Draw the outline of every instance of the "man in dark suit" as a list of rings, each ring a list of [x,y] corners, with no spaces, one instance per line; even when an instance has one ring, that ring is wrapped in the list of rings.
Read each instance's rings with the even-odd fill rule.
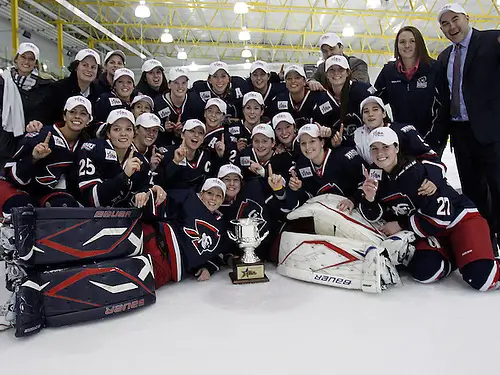
[[[481,214],[488,220],[493,240],[500,231],[500,55],[500,30],[477,31],[469,26],[469,17],[463,7],[457,4],[448,4],[441,9],[438,15],[440,27],[444,34],[453,44],[444,50],[437,59],[441,64],[442,84],[439,88],[444,111],[443,118],[436,122],[433,128],[426,138],[433,148],[439,149],[450,134],[463,192],[467,196],[476,204]]]

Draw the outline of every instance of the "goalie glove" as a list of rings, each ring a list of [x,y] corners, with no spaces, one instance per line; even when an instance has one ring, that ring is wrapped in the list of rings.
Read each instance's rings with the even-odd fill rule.
[[[403,230],[393,235],[382,241],[380,246],[386,249],[391,260],[394,265],[401,265],[408,266],[413,257],[415,251],[415,247],[412,243],[417,239],[415,235],[412,231]]]

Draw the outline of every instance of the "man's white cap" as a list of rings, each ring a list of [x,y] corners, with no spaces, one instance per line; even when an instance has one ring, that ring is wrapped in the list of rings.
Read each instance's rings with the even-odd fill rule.
[[[217,176],[220,180],[230,174],[236,174],[241,178],[243,178],[241,171],[241,169],[237,166],[233,164],[226,164],[222,166],[221,165]]]
[[[129,111],[125,109],[116,109],[111,111],[107,118],[106,123],[109,124],[113,124],[118,120],[124,118],[128,120],[134,125],[135,123],[135,119],[133,114]]]
[[[125,54],[123,51],[119,50],[114,50],[109,52],[105,55],[104,64],[106,64],[111,57],[115,55],[117,55],[121,57],[123,61],[124,65],[126,63],[126,59]]]
[[[201,189],[202,192],[210,189],[214,187],[218,188],[222,190],[224,197],[226,193],[226,186],[224,182],[218,178],[208,178],[204,183]]]
[[[146,95],[138,95],[136,96],[135,96],[131,103],[131,107],[133,107],[136,103],[140,101],[144,101],[148,103],[150,106],[152,111],[154,108],[154,103],[152,98]]]
[[[258,69],[262,69],[265,73],[269,74],[270,72],[270,70],[267,63],[263,61],[259,60],[257,60],[251,64],[250,73],[251,74]]]
[[[217,106],[220,111],[225,115],[227,112],[227,104],[222,100],[218,98],[212,98],[208,100],[205,106],[205,109],[207,109],[211,106],[213,105]]]
[[[383,101],[380,97],[374,96],[369,96],[362,101],[360,105],[360,113],[364,112],[363,111],[364,106],[369,103],[374,103],[378,104],[385,112],[385,105]]]
[[[242,102],[244,107],[250,100],[256,100],[259,105],[264,106],[264,100],[261,94],[257,92],[253,91],[251,92],[249,92],[243,96],[243,100]]]
[[[298,65],[289,65],[285,70],[285,75],[284,73],[285,78],[287,76],[289,72],[294,71],[298,73],[301,76],[305,78],[307,78],[305,73],[304,68]]]
[[[273,128],[268,124],[259,124],[254,127],[252,131],[251,138],[252,138],[257,134],[261,134],[269,138],[274,139],[275,139],[275,134]]]
[[[398,136],[397,136],[396,132],[389,127],[380,127],[371,131],[368,138],[368,142],[370,147],[373,143],[380,142],[386,145],[399,144]]]
[[[316,124],[304,124],[299,130],[296,139],[300,140],[300,138],[303,134],[307,134],[314,138],[316,138],[320,137],[320,127]]]
[[[187,130],[191,130],[197,127],[202,127],[205,133],[206,131],[206,127],[204,123],[197,119],[188,119],[183,126],[182,132],[186,131]]]
[[[463,14],[465,15],[467,14],[465,10],[460,4],[454,3],[444,5],[439,11],[438,14],[438,22],[440,22],[442,15],[449,11],[452,12],[459,14]]]
[[[326,44],[330,46],[330,47],[334,47],[338,45],[339,43],[342,45],[344,44],[338,35],[334,33],[326,33],[321,36],[321,37],[318,42],[320,49],[322,45]]]
[[[325,61],[325,71],[328,71],[329,68],[335,65],[339,66],[344,69],[350,69],[348,61],[345,56],[338,55],[334,55],[330,57]]]
[[[17,54],[21,55],[27,52],[31,52],[33,53],[36,60],[40,60],[39,59],[40,52],[39,49],[35,44],[27,42],[20,44],[17,50]]]
[[[282,112],[275,115],[272,120],[272,125],[275,130],[278,125],[278,124],[282,122],[286,122],[290,124],[295,124],[295,122],[293,116],[288,112]]]
[[[131,70],[127,68],[120,68],[115,71],[113,79],[113,82],[116,82],[119,78],[123,76],[127,76],[131,78],[134,82],[135,84],[135,76],[132,70]]]
[[[181,67],[177,67],[175,68],[171,68],[169,71],[169,75],[168,80],[170,81],[174,81],[180,77],[184,76],[185,77],[189,80],[188,73],[188,69]]]
[[[64,111],[69,111],[75,108],[80,105],[84,106],[87,112],[90,116],[90,121],[92,121],[92,106],[90,101],[86,98],[80,95],[78,96],[73,96],[68,98],[66,102],[64,107]]]
[[[94,57],[94,60],[95,58],[97,64],[100,65],[101,64],[101,60],[99,54],[95,51],[91,49],[81,49],[77,54],[75,58],[75,61],[81,61],[87,57],[90,56]]]
[[[222,69],[223,70],[230,76],[228,64],[224,62],[220,61],[215,61],[217,62],[212,62],[209,66],[209,75],[214,75],[217,71]]]
[[[144,113],[137,117],[135,124],[137,126],[141,126],[145,128],[149,128],[158,127],[160,131],[164,131],[164,129],[161,123],[161,120],[155,114],[151,113]]]
[[[149,59],[143,63],[141,70],[143,72],[149,72],[155,68],[158,67],[162,69],[160,70],[164,70],[164,68],[161,62],[155,59]]]

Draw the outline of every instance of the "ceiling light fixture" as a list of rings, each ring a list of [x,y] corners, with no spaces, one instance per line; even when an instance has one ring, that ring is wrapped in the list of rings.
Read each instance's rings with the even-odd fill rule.
[[[135,9],[135,16],[139,18],[148,18],[152,15],[151,14],[149,7],[146,5],[145,0],[140,0],[139,4]]]
[[[169,43],[173,42],[173,36],[170,34],[168,29],[165,29],[163,34],[161,36],[160,41],[164,43]]]
[[[239,14],[245,14],[249,12],[249,8],[247,3],[243,2],[236,2],[234,6],[234,13]]]
[[[251,38],[251,36],[249,32],[247,31],[245,26],[242,27],[242,31],[240,31],[238,35],[238,39],[241,41],[249,41]]]
[[[197,64],[193,61],[189,66],[190,67],[188,67],[190,71],[198,71],[199,68]]]
[[[250,58],[252,57],[252,53],[248,48],[248,47],[244,46],[246,47],[242,50],[241,55],[241,57],[246,58]]]
[[[345,27],[344,28],[342,32],[343,37],[353,37],[354,35],[354,30],[352,26],[349,25]]]
[[[186,60],[187,58],[187,53],[183,50],[185,49],[181,48],[178,53],[177,55],[177,59],[182,60]]]
[[[380,8],[382,4],[381,0],[366,0],[366,8],[369,9],[375,9]]]

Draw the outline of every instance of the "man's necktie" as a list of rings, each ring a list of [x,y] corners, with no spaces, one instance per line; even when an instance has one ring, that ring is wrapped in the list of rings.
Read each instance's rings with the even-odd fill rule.
[[[461,66],[461,45],[457,44],[455,47],[455,53],[453,67],[452,83],[451,102],[451,106],[450,110],[452,118],[456,118],[460,117],[460,90],[461,74],[460,70]]]

